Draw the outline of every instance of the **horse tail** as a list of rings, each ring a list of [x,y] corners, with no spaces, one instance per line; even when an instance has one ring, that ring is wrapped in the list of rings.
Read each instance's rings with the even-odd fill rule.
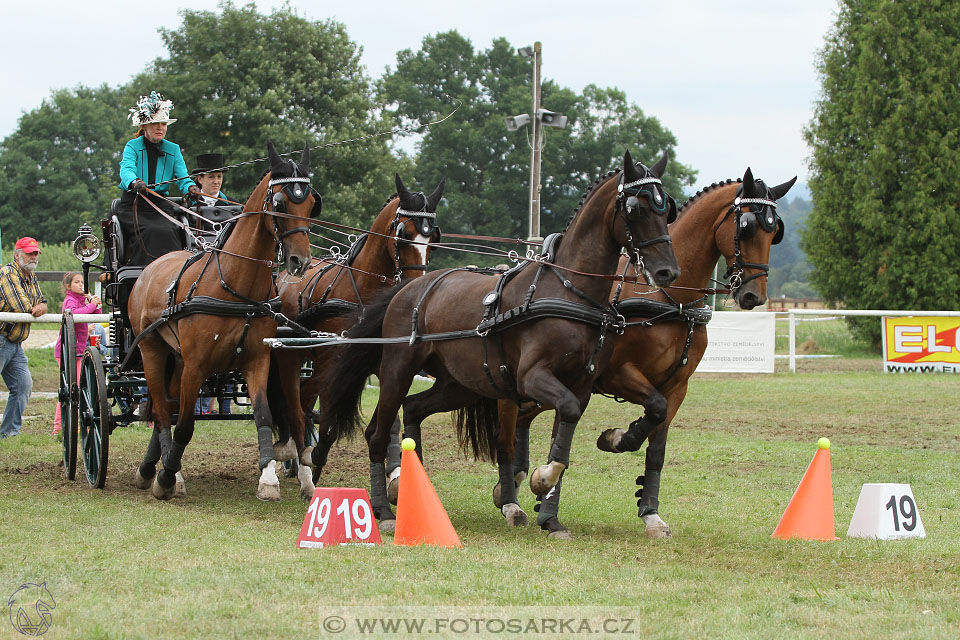
[[[478,460],[487,459],[496,462],[496,440],[499,429],[498,403],[497,399],[483,398],[473,404],[457,410],[457,430],[460,448],[466,453],[468,444],[470,445],[474,458]]]
[[[335,350],[333,357],[336,361],[330,377],[332,384],[326,385],[321,395],[321,434],[328,429],[334,441],[342,436],[350,437],[363,428],[361,406],[362,396],[368,377],[378,372],[383,350],[381,343],[348,343],[341,346],[328,347]],[[348,338],[370,338],[382,336],[383,324],[388,306],[395,296],[408,284],[415,281],[411,279],[387,290],[371,304],[365,306],[362,319],[344,334]]]

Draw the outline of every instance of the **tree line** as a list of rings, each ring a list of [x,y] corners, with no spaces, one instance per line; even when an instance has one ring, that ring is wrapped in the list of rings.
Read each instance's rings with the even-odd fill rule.
[[[48,243],[71,240],[81,222],[97,224],[118,194],[118,171],[123,145],[135,132],[126,116],[137,97],[155,89],[175,102],[168,138],[181,146],[189,167],[197,154],[220,152],[229,164],[262,158],[268,138],[280,149],[300,150],[305,142],[316,148],[311,159],[314,186],[323,194],[325,219],[366,228],[392,192],[395,172],[410,186],[434,185],[446,175],[447,186],[440,224],[445,230],[513,237],[526,236],[530,149],[525,131],[507,132],[503,117],[530,110],[531,68],[508,41],[500,38],[481,50],[455,31],[429,36],[418,51],[399,51],[395,69],[369,79],[360,63],[360,50],[337,21],[309,21],[286,7],[261,15],[253,5],[237,6],[227,2],[217,12],[185,10],[178,28],[160,30],[167,53],[124,85],[60,89],[20,119],[18,129],[0,144],[0,224],[7,239],[29,233]],[[542,230],[548,232],[562,229],[584,191],[601,174],[616,167],[625,149],[649,165],[666,152],[672,157],[664,185],[676,195],[693,182],[695,171],[675,160],[676,137],[615,89],[591,86],[579,93],[547,80],[542,87],[543,102],[569,116],[571,127],[546,131],[543,159]],[[227,171],[223,191],[244,201],[267,165],[251,163]],[[337,143],[439,118],[460,107],[448,121],[417,133],[413,144],[399,135],[370,137],[356,143]]]

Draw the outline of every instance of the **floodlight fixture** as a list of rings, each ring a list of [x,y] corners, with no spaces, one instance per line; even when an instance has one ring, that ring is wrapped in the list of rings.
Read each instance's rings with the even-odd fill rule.
[[[558,128],[562,129],[566,127],[567,121],[567,116],[543,109],[537,110],[537,115],[543,126]]]
[[[518,48],[518,54],[525,58],[531,58],[534,56],[534,52],[533,47],[529,46],[526,46]]]
[[[530,122],[530,118],[529,114],[521,114],[509,117],[505,117],[506,126],[508,131],[515,131],[521,128]]]

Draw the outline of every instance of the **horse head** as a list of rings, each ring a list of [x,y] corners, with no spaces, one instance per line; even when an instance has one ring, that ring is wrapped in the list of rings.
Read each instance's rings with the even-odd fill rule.
[[[727,247],[724,253],[734,299],[741,308],[749,310],[765,303],[767,279],[771,246],[781,242],[784,234],[784,222],[776,212],[776,202],[786,194],[796,181],[797,177],[771,188],[759,179],[755,179],[748,166],[729,213],[725,219],[731,220],[731,225],[721,224],[717,229],[717,247]]]
[[[322,202],[319,195],[310,186],[309,144],[305,145],[299,162],[283,159],[269,140],[267,144],[270,165],[269,180],[266,194],[263,221],[268,227],[268,232],[273,234],[281,247],[286,271],[294,277],[302,276],[310,266],[311,258],[308,234],[308,220],[320,213]],[[281,215],[268,215],[274,213]]]
[[[398,173],[395,177],[398,203],[391,227],[393,255],[396,266],[395,280],[422,275],[427,269],[431,251],[430,244],[441,240],[441,231],[436,222],[436,209],[442,198],[445,185],[444,177],[431,194],[426,195],[422,192],[412,192],[406,188]]]
[[[616,203],[614,209],[616,217],[622,217],[622,223],[614,222],[613,228],[616,239],[627,251],[638,272],[643,271],[648,279],[659,286],[666,286],[672,283],[680,273],[666,226],[676,218],[677,208],[675,200],[665,192],[660,181],[668,160],[666,153],[656,164],[649,168],[640,163],[635,164],[628,150],[624,156],[623,168],[617,187]]]

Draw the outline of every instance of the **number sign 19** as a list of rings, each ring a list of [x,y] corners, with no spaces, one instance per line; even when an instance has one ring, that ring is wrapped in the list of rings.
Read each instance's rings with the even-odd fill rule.
[[[877,483],[869,483],[863,485],[847,534],[848,537],[863,537],[884,540],[919,537],[923,539],[926,535],[910,484]]]
[[[309,503],[297,542],[298,548],[321,548],[325,546],[356,544],[366,545],[381,544],[381,539],[366,489],[350,488],[317,488]]]

